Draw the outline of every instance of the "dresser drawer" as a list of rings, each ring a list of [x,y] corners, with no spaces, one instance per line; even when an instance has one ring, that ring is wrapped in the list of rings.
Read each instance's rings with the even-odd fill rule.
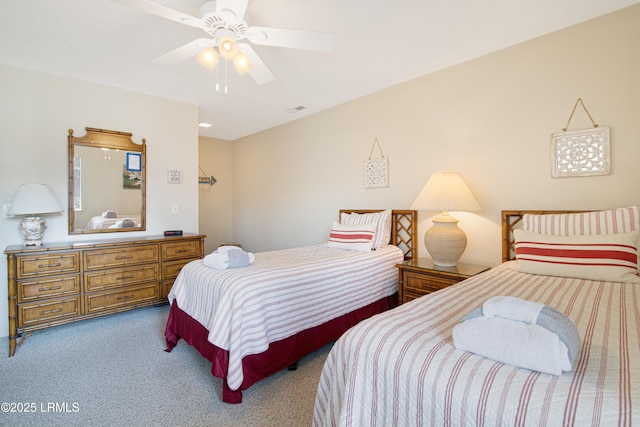
[[[410,272],[405,272],[403,277],[404,287],[406,291],[414,290],[422,294],[437,291],[445,288],[462,280],[461,278],[451,278],[435,276],[430,276],[423,274],[418,274]]]
[[[164,263],[162,264],[163,274],[163,279],[175,279],[178,275],[181,270],[186,264],[190,263],[194,259],[184,259],[186,260],[175,261]]]
[[[85,271],[113,267],[119,267],[124,265],[133,264],[159,262],[158,253],[158,245],[144,245],[146,246],[129,247],[125,248],[87,251],[84,255],[84,265]]]
[[[186,241],[171,243],[162,243],[162,260],[167,261],[185,258],[200,258],[201,254],[201,249],[200,240],[194,240],[190,241]]]
[[[71,253],[29,256],[25,256],[17,257],[17,269],[16,274],[18,279],[40,276],[67,273],[75,273],[79,272],[79,255],[76,251]]]
[[[171,280],[166,280],[162,282],[161,281],[160,290],[160,298],[163,299],[167,299],[168,296],[174,283],[174,279],[169,279]]]
[[[92,294],[85,294],[85,314],[88,314],[105,310],[120,308],[158,299],[158,283],[151,284],[133,287],[117,291],[112,291],[100,292]]]
[[[36,300],[42,298],[47,298],[58,297],[70,294],[80,294],[80,277],[77,273],[76,275],[60,276],[56,276],[44,279],[26,280],[18,283],[18,291],[17,293],[18,303],[28,302],[32,300]]]
[[[26,304],[18,306],[18,327],[25,327],[52,322],[63,319],[80,315],[80,296],[76,296],[57,300],[52,300],[45,303],[35,304]]]
[[[150,281],[158,282],[159,278],[158,272],[159,268],[157,264],[134,266],[122,268],[87,272],[84,276],[84,285],[85,291],[89,292]]]

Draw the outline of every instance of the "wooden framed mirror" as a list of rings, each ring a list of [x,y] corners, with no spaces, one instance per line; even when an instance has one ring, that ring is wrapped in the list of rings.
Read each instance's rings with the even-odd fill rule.
[[[131,133],[91,128],[86,127],[86,135],[79,137],[73,136],[73,129],[69,129],[68,137],[69,175],[69,198],[68,202],[69,234],[82,234],[139,231],[146,230],[146,140],[142,138],[142,144],[134,143]]]

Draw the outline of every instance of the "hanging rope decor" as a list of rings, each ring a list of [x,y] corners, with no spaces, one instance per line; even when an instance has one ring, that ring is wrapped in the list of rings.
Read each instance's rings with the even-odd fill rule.
[[[365,160],[363,165],[364,173],[364,188],[372,188],[389,187],[389,166],[388,157],[385,157],[377,138],[375,138],[368,160]],[[380,155],[378,158],[372,158],[374,150],[378,148]]]
[[[578,97],[565,127],[558,133],[552,133],[550,150],[551,158],[551,174],[553,178],[580,176],[610,175],[610,127],[601,127],[595,122],[583,103],[582,99]],[[578,104],[580,104],[593,124],[593,128],[575,130],[569,131],[568,129]]]
[[[586,113],[592,123],[594,128],[597,128],[599,125],[595,123],[592,117],[586,108],[581,98],[578,98],[575,104],[567,122],[567,124],[564,129],[563,127],[563,132],[566,132],[569,126],[571,119],[572,119],[578,104],[580,104]]]
[[[199,165],[199,168],[201,174],[203,174],[198,177],[198,183],[201,184],[208,184],[212,186],[213,185],[217,182],[217,179],[213,176],[207,176],[207,175]]]

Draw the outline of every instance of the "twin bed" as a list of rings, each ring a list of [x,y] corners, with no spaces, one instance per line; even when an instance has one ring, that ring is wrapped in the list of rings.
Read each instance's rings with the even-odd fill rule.
[[[362,320],[395,307],[397,303],[397,264],[416,256],[416,211],[408,210],[341,210],[339,223],[334,224],[328,244],[257,253],[253,262],[247,268],[217,269],[206,266],[203,260],[191,262],[182,269],[169,294],[171,306],[165,334],[169,352],[182,339],[199,351],[201,355],[212,363],[212,375],[223,379],[222,399],[228,403],[241,403],[243,391],[256,382],[294,364],[304,356],[339,338],[344,332]],[[363,248],[362,235],[370,232],[365,240],[376,250]],[[353,232],[354,239],[344,235]]]
[[[640,421],[640,295],[637,242],[640,225],[640,207],[634,207],[596,212],[503,211],[503,264],[448,288],[410,302],[361,322],[346,332],[334,345],[326,361],[317,392],[313,426],[382,426],[605,425],[629,426]],[[457,349],[454,345],[452,331],[464,316],[493,296],[512,296],[553,307],[575,323],[581,342],[579,355],[571,371],[553,375],[521,368]]]

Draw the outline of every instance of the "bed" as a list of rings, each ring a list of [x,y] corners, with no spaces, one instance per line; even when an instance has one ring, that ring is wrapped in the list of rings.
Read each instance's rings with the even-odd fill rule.
[[[223,379],[222,400],[227,403],[241,403],[243,391],[256,382],[292,365],[304,356],[335,340],[348,329],[363,319],[395,307],[397,303],[397,264],[417,256],[416,241],[416,210],[340,210],[340,222],[334,222],[330,236],[335,236],[334,230],[370,228],[376,250],[346,250],[342,245],[352,245],[330,237],[328,243],[297,248],[255,253],[255,260],[247,267],[217,270],[206,266],[204,260],[192,261],[181,270],[169,294],[171,306],[165,333],[168,352],[175,346],[181,338],[212,363],[211,374]]]
[[[595,212],[503,211],[502,216],[503,240],[503,264],[450,287],[417,299],[359,323],[336,341],[325,363],[317,391],[313,422],[314,426],[462,426],[503,425],[534,426],[605,425],[629,426],[640,421],[640,303],[637,270],[637,231],[640,227],[640,208],[634,207]],[[580,337],[578,354],[571,371],[553,375],[500,362],[454,347],[452,332],[470,312],[485,300],[498,295],[516,297],[554,307],[574,322]],[[559,238],[578,251],[586,239],[618,245],[618,239],[628,238],[634,273],[624,272],[617,261],[610,263],[608,255],[601,253],[597,262],[577,268],[567,261],[549,276],[544,264],[553,264],[550,259],[540,263],[539,270],[529,270],[525,247],[530,242],[528,233],[536,234],[536,241],[556,245]]]
[[[111,217],[106,217],[102,215],[92,217],[85,228],[88,230],[116,228],[140,227],[140,215],[115,215]]]

